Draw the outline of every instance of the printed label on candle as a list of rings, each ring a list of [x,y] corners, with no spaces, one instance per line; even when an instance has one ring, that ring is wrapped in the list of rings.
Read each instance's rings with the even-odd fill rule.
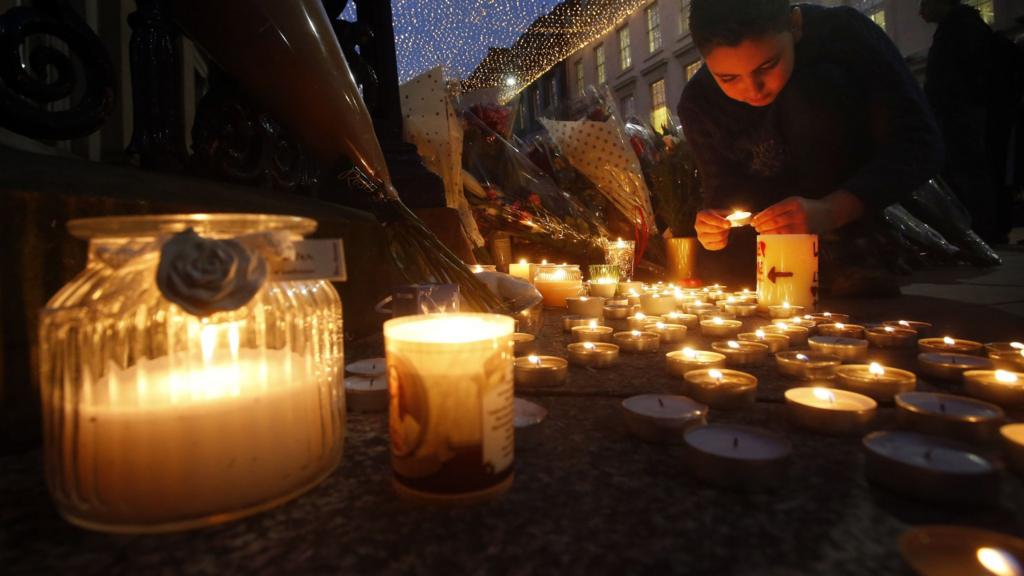
[[[482,393],[482,409],[484,414],[483,439],[483,455],[484,465],[492,474],[506,470],[512,464],[514,455],[514,403],[513,399],[514,379],[503,373],[499,355],[495,355],[485,370],[485,387]]]
[[[347,281],[347,273],[344,254],[343,243],[342,239],[317,239],[294,242],[295,254],[295,261],[280,260],[272,263],[272,280],[326,280],[342,282]]]

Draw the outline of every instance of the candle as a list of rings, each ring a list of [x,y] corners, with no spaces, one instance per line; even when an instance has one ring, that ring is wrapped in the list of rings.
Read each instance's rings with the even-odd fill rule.
[[[932,525],[912,529],[900,538],[900,548],[903,558],[916,574],[927,576],[1024,576],[1024,540],[1007,534],[974,528],[955,526]]]
[[[659,316],[649,316],[642,312],[637,312],[633,317],[628,318],[627,325],[630,330],[642,330],[646,325],[654,323],[661,322],[662,318]]]
[[[789,338],[791,348],[805,346],[808,341],[809,332],[808,328],[787,323],[781,322],[761,328],[764,332],[769,333],[782,334]]]
[[[620,281],[618,285],[618,293],[621,297],[625,297],[631,294],[639,295],[639,294],[643,289],[643,282],[627,281]]]
[[[772,488],[784,485],[792,448],[791,442],[783,436],[760,428],[735,424],[712,423],[691,428],[685,434],[687,469],[706,482],[731,488],[750,489]]]
[[[895,395],[900,393],[912,391],[916,386],[916,375],[912,372],[891,368],[884,367],[876,362],[869,365],[857,364],[843,365],[836,368],[837,384],[844,389],[862,394],[881,402],[892,402]]]
[[[836,323],[830,324],[821,324],[816,327],[817,333],[822,336],[850,338],[853,339],[860,339],[864,338],[864,327],[860,325]]]
[[[361,376],[377,376],[386,374],[387,370],[386,358],[367,358],[347,364],[345,369],[348,373]]]
[[[372,376],[351,376],[344,379],[346,404],[349,411],[361,413],[368,413],[383,412],[388,409],[389,395],[388,379],[384,374]]]
[[[808,343],[811,350],[815,352],[834,355],[839,358],[845,363],[853,363],[862,362],[866,359],[868,345],[867,341],[858,339],[841,337],[825,336],[816,336],[809,338]]]
[[[789,345],[789,338],[782,334],[769,334],[759,329],[752,333],[742,333],[738,335],[738,340],[743,341],[757,342],[768,346],[769,352],[773,354],[788,349]]]
[[[717,338],[728,339],[735,338],[742,326],[742,322],[735,320],[726,320],[719,317],[715,317],[711,319],[700,321],[703,336],[709,338]]]
[[[606,242],[604,247],[605,257],[605,262],[609,265],[619,266],[620,276],[628,279],[632,278],[634,263],[635,241],[625,241],[620,238],[615,242]]]
[[[814,320],[807,318],[806,315],[802,317],[794,316],[788,319],[782,320],[777,319],[773,320],[773,324],[785,324],[804,328],[808,330],[808,333],[815,331],[817,324]]]
[[[752,217],[751,212],[737,210],[726,217],[726,220],[730,222],[731,227],[735,228],[749,225]]]
[[[871,328],[866,330],[865,335],[869,344],[878,348],[906,348],[911,347],[916,343],[918,335],[916,331],[906,328],[902,328],[890,326],[883,326]]]
[[[947,336],[940,338],[925,338],[918,341],[918,349],[920,353],[955,354],[964,354],[975,355],[981,353],[983,346],[980,342],[958,339]]]
[[[535,287],[542,295],[545,306],[558,308],[566,306],[566,299],[580,294],[582,290],[581,276],[577,265],[542,265],[537,270],[534,280]]]
[[[514,378],[516,386],[535,387],[553,387],[562,385],[566,382],[568,375],[568,361],[562,358],[551,356],[528,355],[530,356],[515,358],[514,367]]]
[[[619,305],[606,305],[603,310],[605,318],[612,320],[621,320],[627,318],[632,310],[632,307],[628,305]]]
[[[726,356],[727,365],[736,366],[749,366],[763,363],[767,359],[768,353],[768,346],[754,342],[741,342],[731,340],[727,341],[713,342],[712,349],[717,352]]]
[[[683,396],[655,394],[646,394],[627,398],[622,403],[624,417],[627,430],[635,437],[651,442],[669,444],[682,444],[686,430],[696,425],[705,424],[708,407]]]
[[[707,311],[716,310],[716,307],[700,300],[694,300],[686,304],[684,311],[689,314],[699,315]]]
[[[736,320],[735,315],[728,313],[713,307],[705,311],[702,311],[699,315],[699,321],[710,320],[714,320],[715,318],[719,318],[723,320]]]
[[[592,322],[599,326],[604,325],[603,319],[599,317],[587,317],[575,315],[567,315],[562,317],[562,322],[563,332],[572,333],[573,328],[583,326],[589,326]]]
[[[1016,423],[1012,424],[1007,424],[1001,427],[1000,431],[1003,447],[1007,462],[1011,468],[1019,475],[1024,476],[1024,423]]]
[[[577,326],[572,328],[572,339],[576,342],[606,342],[610,340],[613,332],[613,328],[608,326],[599,326],[595,320],[592,320],[587,326]]]
[[[819,324],[846,323],[850,321],[850,316],[846,314],[827,312],[828,311],[817,314],[808,315],[810,320],[814,321],[816,325]]]
[[[591,280],[589,284],[589,294],[594,297],[613,298],[617,292],[618,286],[617,280],[607,279],[600,279],[596,280]]]
[[[756,303],[740,301],[734,297],[730,297],[723,301],[719,301],[717,304],[720,308],[736,317],[744,318],[753,316],[756,313],[757,307]]]
[[[920,372],[925,376],[941,380],[961,381],[963,373],[969,370],[992,370],[994,366],[991,360],[977,356],[958,354],[944,354],[929,353],[918,355],[918,363]]]
[[[911,329],[915,331],[921,336],[927,336],[930,332],[933,325],[927,322],[908,320],[897,320],[895,321],[887,321],[883,322],[883,326],[892,326],[894,327]]]
[[[984,345],[988,356],[995,363],[997,367],[1008,370],[1024,371],[1024,343],[1018,342],[995,342]]]
[[[903,426],[923,433],[949,437],[967,442],[993,442],[998,436],[998,430],[1004,419],[1004,414],[1001,408],[993,404],[970,398],[948,394],[920,392],[907,392],[896,395],[895,401],[899,411],[900,422]]]
[[[496,272],[496,266],[489,264],[467,264],[467,265],[475,275],[483,272]]]
[[[697,328],[700,319],[695,315],[678,312],[670,312],[662,317],[664,322],[672,324],[678,324],[686,326],[688,330]]]
[[[643,327],[643,331],[659,334],[661,343],[669,345],[680,343],[685,339],[687,332],[687,327],[679,324],[669,324],[662,322],[657,322],[653,324],[647,324]]]
[[[823,433],[840,435],[862,432],[874,416],[877,406],[875,400],[863,395],[848,391],[818,387],[803,387],[786,390],[785,396],[791,421],[798,426]]]
[[[759,305],[764,308],[781,305],[785,302],[811,310],[816,306],[818,289],[818,237],[814,235],[790,234],[757,235],[757,295]]]
[[[949,440],[907,431],[880,431],[867,435],[862,442],[865,449],[865,476],[873,483],[913,498],[940,502],[961,501],[995,501],[998,497],[998,470],[991,461],[964,444]]]
[[[515,444],[517,449],[531,447],[540,444],[542,425],[548,414],[547,409],[533,402],[520,398],[513,398],[514,416]]]
[[[684,377],[687,372],[699,369],[720,368],[724,368],[726,359],[724,355],[714,352],[696,350],[687,347],[680,350],[672,351],[666,354],[666,368],[669,374],[680,377]]]
[[[835,355],[810,352],[785,351],[775,355],[778,372],[785,376],[802,380],[818,380],[835,378],[837,367],[841,364],[841,360]]]
[[[651,315],[659,315],[666,314],[672,311],[677,307],[674,298],[668,297],[664,297],[656,293],[651,294],[644,294],[640,296],[640,303],[642,311],[646,314]]]
[[[804,307],[791,305],[787,300],[780,305],[768,306],[769,316],[774,319],[786,319],[803,314]]]
[[[534,348],[536,344],[536,337],[531,334],[517,332],[513,334],[514,352],[516,356],[524,356]]]
[[[1002,370],[968,370],[963,373],[965,392],[971,396],[1006,407],[1014,407],[1024,405],[1024,374],[1020,373]]]
[[[705,404],[714,409],[729,410],[737,410],[755,403],[758,382],[757,378],[749,374],[733,370],[713,368],[695,370],[688,372],[684,375],[685,387],[684,393],[698,402]]]
[[[509,266],[509,274],[510,276],[524,280],[528,282],[532,282],[531,268],[531,264],[524,259],[522,259],[517,263],[511,263]]]
[[[613,340],[623,352],[637,353],[654,352],[658,351],[660,337],[657,333],[643,332],[636,330],[613,333]]]
[[[572,297],[566,298],[567,311],[570,315],[574,315],[597,318],[603,317],[605,303],[605,299],[601,297],[595,297],[582,296],[578,297]]]
[[[570,363],[577,366],[597,368],[603,368],[614,365],[617,361],[619,357],[619,347],[614,344],[598,342],[582,342],[568,344],[568,353]]]
[[[513,319],[507,316],[487,314],[434,314],[393,319],[384,323],[384,336],[391,397],[389,425],[394,486],[401,498],[421,502],[474,502],[497,496],[510,488],[513,476],[514,447],[513,378]]]

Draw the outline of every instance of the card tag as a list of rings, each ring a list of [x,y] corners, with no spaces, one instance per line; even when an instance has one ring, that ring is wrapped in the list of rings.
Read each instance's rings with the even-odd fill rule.
[[[288,281],[293,280],[326,280],[343,282],[347,280],[347,273],[344,254],[343,243],[342,239],[315,239],[293,242],[297,258],[293,261],[280,261],[273,263],[272,278],[276,280]]]

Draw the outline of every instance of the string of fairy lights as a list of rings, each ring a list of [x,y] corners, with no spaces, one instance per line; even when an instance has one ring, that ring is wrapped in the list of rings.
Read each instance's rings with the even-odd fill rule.
[[[565,0],[556,4],[547,13],[542,12],[554,3],[535,0],[393,0],[396,41],[401,76],[404,81],[438,64],[444,64],[450,75],[464,78],[463,88],[468,91],[486,88],[498,88],[498,101],[506,102],[560,61],[611,31],[649,0]],[[467,70],[467,55],[486,51],[481,62],[472,70]]]

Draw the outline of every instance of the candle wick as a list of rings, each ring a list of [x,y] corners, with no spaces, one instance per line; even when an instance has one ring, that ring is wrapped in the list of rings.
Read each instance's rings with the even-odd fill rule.
[[[369,387],[373,388],[375,381],[375,376],[371,376]]]
[[[942,413],[946,413],[946,408],[944,402],[940,402],[939,406],[940,410]]]
[[[658,398],[658,402],[660,407],[664,408],[664,404],[661,398]]]
[[[733,442],[733,446],[734,448],[738,448],[739,442],[739,438],[734,436]]]
[[[932,448],[928,448],[924,454],[924,458],[929,461],[932,459]]]

